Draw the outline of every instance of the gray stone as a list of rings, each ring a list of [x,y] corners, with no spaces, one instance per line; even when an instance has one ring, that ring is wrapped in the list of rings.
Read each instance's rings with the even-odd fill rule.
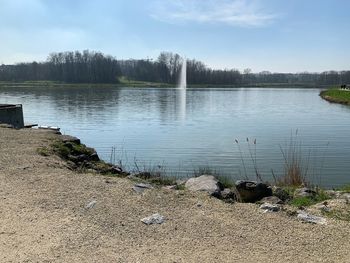
[[[78,168],[76,164],[72,161],[69,160],[65,163],[67,164],[67,168],[71,170],[74,170]]]
[[[165,217],[157,213],[155,214],[154,214],[148,217],[146,217],[140,220],[145,224],[147,225],[156,224],[161,224],[165,221]]]
[[[280,187],[275,186],[272,188],[273,196],[279,197],[278,198],[284,202],[290,199],[291,199],[291,197],[288,192],[284,189]]]
[[[280,210],[280,206],[276,204],[267,203],[263,203],[260,207],[260,209],[264,210],[264,212],[278,212]]]
[[[116,174],[122,173],[123,171],[124,170],[120,167],[116,165],[113,165],[111,168],[111,173]]]
[[[283,201],[276,196],[270,196],[262,198],[259,202],[263,203],[278,204],[283,204]]]
[[[177,181],[176,179],[176,185],[181,186],[181,185],[185,185],[186,184],[186,180],[182,179],[178,179]]]
[[[321,202],[323,203],[316,204],[315,207],[316,208],[321,211],[324,212],[331,212],[332,209],[329,207],[327,202]]]
[[[166,185],[168,186],[163,186],[162,189],[167,190],[176,190],[177,189],[177,185]]]
[[[235,194],[234,191],[233,191],[229,188],[225,188],[225,189],[221,191],[221,197],[224,199],[235,198]]]
[[[210,175],[204,175],[197,177],[188,179],[185,185],[186,188],[191,191],[204,191],[210,194],[217,193],[215,192],[220,192],[220,184],[216,178],[214,176]]]
[[[67,143],[68,142],[72,143],[79,144],[81,143],[79,138],[68,135],[63,135],[60,137],[63,143]]]
[[[309,188],[303,187],[305,188],[297,188],[294,193],[294,198],[303,197],[314,197],[316,194],[317,193],[313,190]]]
[[[97,153],[95,152],[93,153],[89,156],[89,160],[92,161],[100,161],[100,159]]]
[[[238,180],[240,181],[236,181],[235,185],[240,199],[244,202],[255,202],[262,199],[264,197],[273,195],[272,194],[272,189],[267,184],[255,182],[256,181],[248,181]]]
[[[94,207],[96,205],[97,201],[96,200],[92,200],[92,201],[88,203],[85,207],[86,209],[90,209]]]
[[[324,192],[332,198],[339,198],[341,194],[341,192],[339,191],[331,190],[327,190]]]
[[[226,188],[220,192],[219,200],[220,199],[221,199],[225,201],[226,202],[232,203],[236,201],[237,199],[237,197],[234,191],[228,188]]]
[[[350,203],[350,193],[343,193],[339,196],[340,199],[344,199],[348,202],[346,203]]]
[[[141,172],[139,173],[132,174],[135,175],[133,176],[144,179],[149,179],[153,176],[152,175],[150,172]]]
[[[317,216],[312,215],[307,213],[307,212],[300,210],[298,212],[297,218],[302,221],[305,222],[315,224],[323,224],[321,225],[327,224],[327,222],[325,218]]]
[[[139,184],[135,184],[132,189],[136,192],[138,193],[142,193],[147,189],[153,189],[153,186],[149,184],[143,183],[137,183]]]

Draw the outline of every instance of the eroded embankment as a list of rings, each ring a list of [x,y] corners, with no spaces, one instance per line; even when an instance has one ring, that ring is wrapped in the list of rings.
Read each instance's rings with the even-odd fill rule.
[[[42,156],[37,149],[45,147],[58,139],[58,135],[45,131],[27,129],[17,130],[0,128],[0,253],[0,262],[212,262],[216,261],[227,262],[348,262],[350,255],[350,223],[329,219],[328,225],[315,225],[302,223],[284,213],[262,213],[256,204],[226,203],[202,193],[191,192],[184,190],[168,190],[160,188],[149,189],[140,194],[132,189],[134,183],[126,178],[108,177],[94,173],[72,170],[66,161],[55,155]],[[140,219],[158,212],[167,219],[163,224],[146,226]]]

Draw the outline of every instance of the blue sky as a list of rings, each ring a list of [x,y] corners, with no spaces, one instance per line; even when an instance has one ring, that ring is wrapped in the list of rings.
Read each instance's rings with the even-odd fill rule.
[[[12,0],[0,0],[0,63],[13,63],[22,61],[45,60],[49,52],[88,49],[110,54],[119,59],[132,58],[156,58],[161,51],[169,51],[176,52],[189,58],[195,58],[214,68],[236,68],[240,70],[250,68],[255,72],[266,70],[273,72],[300,72],[305,71],[316,72],[330,70],[350,70],[350,1],[346,0],[135,0]]]

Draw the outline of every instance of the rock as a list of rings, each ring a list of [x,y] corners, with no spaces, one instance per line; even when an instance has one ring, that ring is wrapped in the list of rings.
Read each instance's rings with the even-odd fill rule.
[[[86,209],[90,209],[94,207],[97,202],[96,200],[92,200],[92,201],[88,203],[85,207]]]
[[[92,161],[100,161],[100,159],[97,153],[95,152],[93,153],[89,156],[89,160]]]
[[[69,160],[66,162],[68,169],[73,170],[77,169],[78,168],[76,164],[72,161]]]
[[[303,197],[314,197],[316,194],[317,193],[313,190],[309,188],[303,187],[305,188],[297,188],[294,192],[294,198]]]
[[[262,198],[259,202],[263,203],[276,204],[283,204],[283,201],[276,196],[270,196]]]
[[[89,159],[89,157],[85,154],[80,154],[76,156],[76,157],[78,161],[78,162],[82,162],[90,160]]]
[[[263,203],[260,207],[260,209],[264,210],[264,212],[278,212],[280,210],[280,206],[276,204],[267,203]]]
[[[278,197],[278,198],[284,202],[290,199],[291,199],[291,197],[288,192],[284,189],[283,188],[274,186],[272,189],[273,195],[274,196]]]
[[[72,142],[65,142],[64,145],[67,146],[71,151],[73,149],[74,145]]]
[[[215,193],[220,192],[221,188],[220,189],[220,184],[216,178],[214,176],[210,175],[201,175],[201,176],[193,178],[188,179],[186,183],[185,184],[185,188],[186,188],[191,191],[204,191],[210,194],[214,194]]]
[[[283,207],[283,211],[286,212],[287,215],[293,217],[297,216],[298,212],[298,209],[295,207],[289,206],[285,206],[287,207]]]
[[[156,224],[162,224],[165,220],[164,216],[161,215],[157,213],[155,214],[154,214],[148,217],[146,217],[140,220],[145,224],[147,225]]]
[[[177,185],[166,185],[168,186],[163,186],[162,189],[167,190],[176,190],[177,189]]]
[[[332,199],[318,203],[314,205],[309,207],[308,210],[310,213],[321,214],[325,212],[336,212],[337,215],[348,214],[349,208],[350,210],[349,202],[345,199],[340,198],[338,199]]]
[[[141,172],[139,173],[135,173],[134,176],[139,178],[146,179],[150,179],[152,176],[153,175],[149,172]]]
[[[65,143],[69,142],[72,143],[79,144],[81,143],[79,138],[72,136],[67,135],[63,135],[60,137],[62,142]]]
[[[76,163],[78,162],[78,158],[76,156],[69,154],[67,157],[68,160],[73,162]]]
[[[67,157],[68,159],[69,160],[75,163],[80,163],[88,160],[89,158],[88,156],[84,154],[76,155],[69,154]]]
[[[325,218],[317,216],[312,215],[307,213],[307,212],[300,210],[298,212],[297,218],[302,221],[305,222],[316,224],[323,224],[321,225],[327,224],[327,222]]]
[[[139,184],[135,184],[132,188],[135,192],[139,193],[143,193],[146,189],[153,189],[153,186],[149,184],[141,183],[137,183]]]
[[[110,170],[111,170],[111,173],[116,174],[122,173],[123,171],[124,170],[120,167],[116,165],[115,165],[113,166],[112,166]]]
[[[181,186],[181,185],[185,185],[186,184],[186,180],[182,179],[178,179],[177,181],[176,179],[176,185]]]
[[[221,195],[222,199],[226,199],[235,198],[236,196],[234,192],[235,191],[230,190],[232,189],[226,188],[222,191],[221,190]]]
[[[238,198],[239,198],[244,202],[255,202],[262,199],[264,197],[271,196],[272,194],[272,189],[266,184],[262,183],[258,183],[254,181],[246,181],[240,180],[235,183],[237,191],[239,195]]]
[[[340,191],[330,190],[325,190],[325,193],[328,195],[332,198],[339,198],[341,194],[341,193]]]
[[[225,189],[221,191],[219,197],[217,198],[224,200],[226,202],[230,203],[234,203],[237,199],[237,197],[234,191],[228,188],[225,188]]]
[[[332,208],[331,210],[331,207],[328,206],[328,202],[324,202],[314,205],[314,207],[322,212],[331,212]]]
[[[350,193],[343,193],[338,197],[341,199],[345,199],[347,203],[350,203]]]

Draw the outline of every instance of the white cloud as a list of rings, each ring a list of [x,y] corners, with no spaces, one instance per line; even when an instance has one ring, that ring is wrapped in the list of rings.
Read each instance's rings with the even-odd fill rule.
[[[253,27],[263,26],[270,23],[277,18],[277,14],[272,14],[264,11],[257,1],[251,0],[179,0],[175,1],[169,0],[157,0],[152,6],[151,17],[158,20],[165,22],[176,24],[180,23],[181,24],[190,22],[220,24],[225,24],[230,26]]]

